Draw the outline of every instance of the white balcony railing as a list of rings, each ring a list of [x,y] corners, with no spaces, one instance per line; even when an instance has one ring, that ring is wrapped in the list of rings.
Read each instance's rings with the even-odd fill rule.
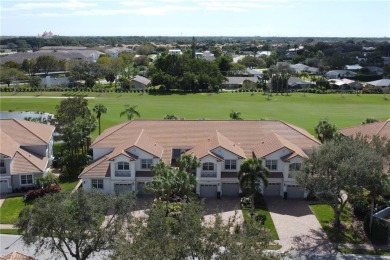
[[[201,171],[201,177],[206,178],[216,178],[217,176],[217,172],[215,171]]]
[[[115,177],[131,177],[131,171],[115,171]]]

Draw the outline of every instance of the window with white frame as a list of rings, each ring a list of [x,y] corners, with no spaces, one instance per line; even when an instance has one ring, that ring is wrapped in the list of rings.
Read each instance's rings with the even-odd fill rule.
[[[102,189],[104,188],[103,179],[92,179],[92,188],[98,189]]]
[[[237,169],[237,165],[235,164],[237,164],[236,160],[225,160],[225,169],[228,170],[235,170]]]
[[[118,162],[117,165],[117,170],[122,171],[127,171],[131,168],[129,168],[129,163],[127,162]]]
[[[300,171],[301,169],[301,163],[291,163],[289,166],[289,171],[294,171],[292,172]]]
[[[214,171],[214,163],[208,162],[204,163],[203,162],[202,169],[204,171]]]
[[[277,170],[277,160],[266,160],[266,167],[270,170]]]
[[[150,169],[152,165],[153,161],[152,159],[141,159],[141,169]]]
[[[28,185],[33,184],[33,176],[31,175],[21,175],[20,178],[21,185]]]

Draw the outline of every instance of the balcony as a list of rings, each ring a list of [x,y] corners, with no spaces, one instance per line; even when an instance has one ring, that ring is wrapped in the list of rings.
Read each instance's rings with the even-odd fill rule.
[[[201,171],[201,177],[204,178],[216,178],[217,176],[217,172],[215,171]]]
[[[131,171],[115,171],[115,177],[131,177]]]

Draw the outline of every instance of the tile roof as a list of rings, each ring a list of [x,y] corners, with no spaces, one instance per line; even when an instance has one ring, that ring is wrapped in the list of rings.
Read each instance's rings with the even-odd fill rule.
[[[7,157],[12,158],[20,146],[20,144],[14,140],[8,135],[0,128],[0,154]]]
[[[308,158],[306,154],[301,148],[289,141],[283,137],[275,133],[270,133],[262,138],[253,149],[253,152],[257,158],[262,158],[270,154],[283,148],[286,148],[293,152],[288,155],[296,154],[304,158]],[[286,157],[286,159],[290,158],[294,158],[292,157]]]
[[[106,156],[102,156],[91,163],[85,168],[79,176],[83,176],[100,177],[106,177],[110,176],[110,162],[108,157]]]
[[[39,156],[24,150],[24,149],[20,148],[15,154],[12,162],[11,171],[12,174],[36,173],[41,173],[46,169],[48,162],[48,158]]]
[[[12,252],[3,257],[2,258],[2,259],[11,260],[35,260],[35,258],[31,257],[16,251]]]
[[[364,124],[353,127],[341,129],[340,131],[343,135],[348,136],[355,136],[359,133],[364,136],[367,136],[371,138],[375,135],[390,138],[390,119],[388,119],[388,120],[380,122],[376,122],[368,124]]]
[[[193,149],[201,144],[211,136],[219,136],[219,140],[215,140],[235,153],[246,158],[252,157],[253,148],[263,140],[267,139],[271,132],[279,136],[279,142],[284,142],[289,149],[303,155],[302,150],[309,149],[319,146],[320,142],[317,140],[306,131],[300,128],[281,121],[265,120],[254,121],[244,120],[209,121],[207,120],[134,120],[106,129],[93,143],[90,148],[112,148],[113,150],[117,147],[125,148],[137,144],[139,148],[151,153],[160,158],[165,162],[171,164],[172,148],[180,148]]]
[[[54,132],[55,127],[53,126],[40,123],[33,122],[25,120],[9,119],[0,119],[0,129],[7,134],[12,137],[12,139],[22,145],[45,145],[49,143]]]
[[[215,154],[211,151],[217,148],[220,147],[237,155],[242,158],[246,158],[246,156],[244,152],[240,146],[234,143],[216,130],[214,134],[195,146],[195,147],[186,152],[186,154],[192,154],[198,158],[202,158],[208,155],[211,155],[215,157],[219,157]]]

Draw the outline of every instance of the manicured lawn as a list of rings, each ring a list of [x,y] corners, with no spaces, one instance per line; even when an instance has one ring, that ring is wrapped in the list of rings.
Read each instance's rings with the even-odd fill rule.
[[[25,207],[25,203],[23,201],[23,196],[19,196],[15,197],[12,197],[6,198],[4,202],[0,208],[0,224],[14,224],[23,208]]]
[[[374,250],[364,249],[358,249],[342,248],[337,249],[342,253],[345,254],[353,254],[370,255],[375,255],[386,256],[390,256],[390,250],[384,250],[378,249]]]
[[[340,231],[334,230],[332,225],[334,218],[334,214],[332,209],[329,205],[323,204],[318,204],[314,205],[310,205],[311,210],[319,221],[323,229],[326,233],[330,241],[336,243],[355,243],[357,244],[366,242],[364,237],[363,237],[352,228],[350,226],[351,220],[347,213],[348,209],[345,210],[341,217],[341,221],[345,227]]]
[[[173,114],[186,119],[198,119],[203,118],[210,119],[229,120],[229,114],[232,110],[241,112],[241,116],[248,120],[271,119],[282,120],[294,124],[307,130],[313,134],[315,125],[322,119],[326,118],[332,123],[336,124],[338,128],[353,126],[359,124],[368,117],[384,120],[390,118],[390,100],[384,100],[383,95],[379,94],[362,95],[348,94],[341,95],[337,94],[308,94],[304,96],[300,93],[294,93],[288,96],[274,96],[269,101],[260,91],[252,95],[248,92],[243,93],[195,94],[181,95],[177,94],[167,95],[154,95],[134,93],[84,93],[90,97],[96,97],[88,101],[91,108],[96,104],[101,103],[108,108],[107,114],[102,114],[102,129],[127,121],[127,118],[118,116],[126,104],[137,105],[142,119],[161,119],[167,114]],[[10,99],[6,98],[1,99],[1,111],[11,110],[16,111],[37,111],[55,113],[55,107],[62,99],[45,98],[41,97],[63,96],[63,92],[45,92],[37,98],[33,98],[38,93],[24,93],[0,93],[1,96],[31,96],[32,98],[14,98]],[[97,137],[97,130],[93,133],[93,138]]]
[[[59,183],[60,187],[61,187],[61,191],[72,191],[75,187],[79,181],[80,180],[75,180],[77,181],[63,181]]]
[[[16,235],[20,235],[20,234],[17,229],[0,229],[0,234],[7,234]]]
[[[273,240],[278,240],[279,238],[275,227],[271,216],[268,210],[266,209],[255,209],[255,213],[257,214],[261,214],[266,216],[266,219],[264,225],[267,229],[269,229],[271,235]],[[244,219],[248,219],[250,218],[249,213],[249,209],[244,209],[242,210]]]

